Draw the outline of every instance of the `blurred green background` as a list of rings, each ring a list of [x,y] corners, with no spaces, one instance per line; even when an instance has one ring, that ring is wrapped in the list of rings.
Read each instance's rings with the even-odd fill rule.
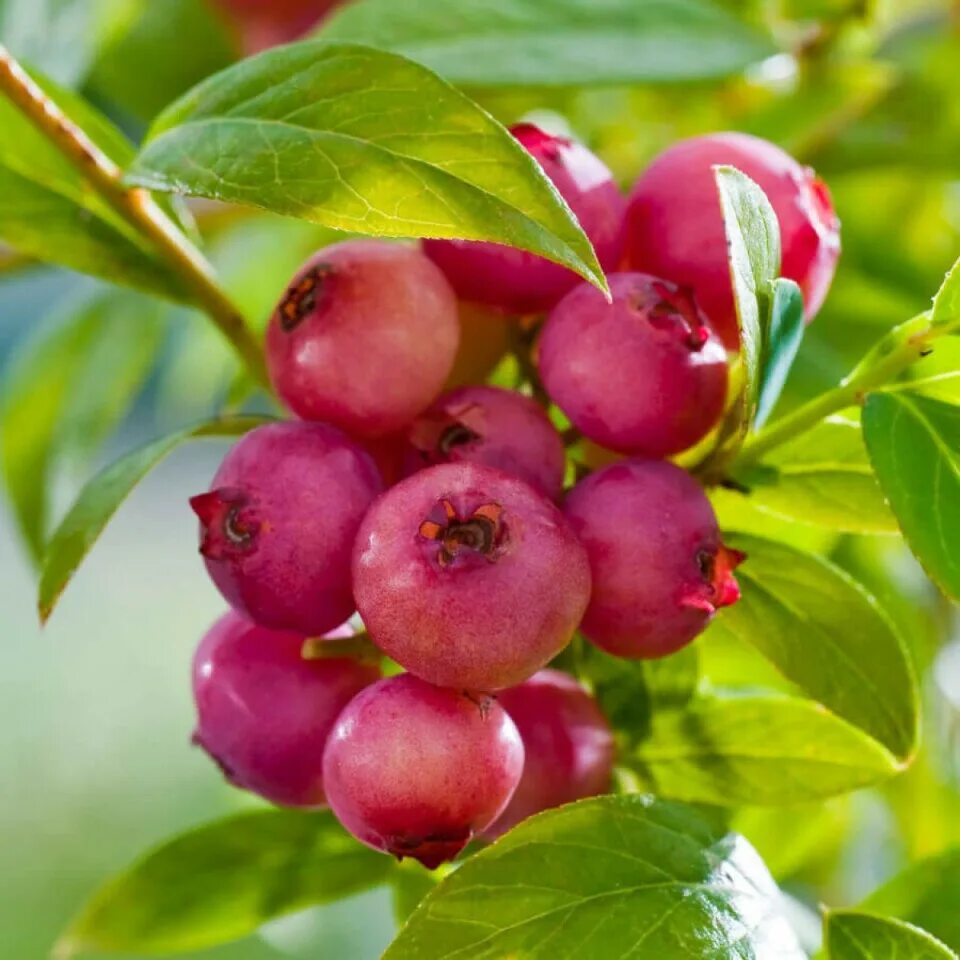
[[[0,954],[15,960],[44,957],[72,913],[99,882],[172,833],[251,802],[226,788],[204,757],[190,747],[189,661],[198,637],[223,608],[196,555],[194,521],[184,501],[207,483],[223,447],[210,442],[181,450],[136,490],[104,535],[43,633],[36,624],[33,570],[9,510],[0,507],[0,718],[4,731],[0,753]],[[804,342],[782,408],[835,382],[880,332],[925,308],[960,247],[960,4],[911,0],[728,0],[724,6],[773,35],[781,53],[730,79],[658,87],[468,91],[506,123],[525,115],[584,139],[608,162],[626,187],[650,157],[678,137],[716,129],[741,129],[769,137],[815,167],[831,186],[842,223],[844,250],[834,290]],[[837,536],[785,524],[789,538],[827,550],[886,600],[904,629],[924,681],[927,719],[925,749],[912,771],[886,787],[801,811],[749,812],[739,821],[787,889],[808,905],[853,903],[910,859],[960,842],[960,654],[955,616],[895,540]],[[238,54],[238,37],[221,14],[197,0],[90,0],[0,0],[0,38],[17,54],[85,93],[136,138],[157,108]],[[215,410],[238,385],[233,356],[199,316],[128,293],[114,321],[139,324],[158,347],[132,383],[130,404],[115,411],[121,428],[102,450],[74,442],[69,456],[44,466],[54,479],[52,514],[62,511],[91,465]],[[303,223],[200,205],[193,211],[227,286],[252,318],[263,319],[295,265],[331,235]],[[31,361],[39,345],[64,335],[105,287],[59,270],[37,267],[0,249],[0,377],[5,385],[37,372]],[[376,956],[391,934],[386,910],[368,909],[380,893],[366,900],[280,921],[259,938],[203,955],[222,960],[254,960],[282,955],[360,959]],[[750,655],[709,637],[701,644],[710,679],[777,683]],[[957,369],[960,353],[954,341],[918,366],[917,377]],[[82,407],[92,372],[68,370],[81,418],[73,427],[83,441]]]

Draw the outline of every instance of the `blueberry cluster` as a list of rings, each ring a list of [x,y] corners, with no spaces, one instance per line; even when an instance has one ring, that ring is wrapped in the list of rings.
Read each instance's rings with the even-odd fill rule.
[[[434,866],[455,856],[476,835],[494,837],[534,812],[608,789],[614,756],[612,734],[595,701],[571,676],[547,667],[577,632],[611,655],[634,658],[662,657],[686,645],[704,629],[717,609],[739,598],[733,570],[742,557],[722,544],[713,510],[697,480],[667,459],[704,441],[723,416],[728,382],[727,348],[736,348],[738,334],[713,164],[733,163],[764,188],[781,222],[784,274],[800,283],[811,316],[823,300],[838,254],[838,227],[825,187],[774,145],[740,134],[720,134],[682,142],[656,158],[625,199],[601,161],[584,147],[526,124],[512,131],[548,174],[583,226],[608,274],[612,302],[558,265],[517,250],[477,242],[433,240],[412,246],[356,239],[321,250],[295,275],[270,320],[265,346],[272,384],[296,419],[259,427],[229,452],[208,491],[190,501],[201,522],[201,551],[213,581],[233,608],[205,637],[195,658],[196,738],[232,782],[279,804],[312,808],[327,803],[350,832],[372,847]],[[472,344],[460,337],[468,313],[476,336],[478,310],[494,330],[509,316],[528,393],[482,385],[449,386],[451,369],[469,369]],[[374,647],[403,670],[381,679],[380,662],[340,652],[355,612]],[[590,457],[577,464],[572,488],[565,442],[552,421],[562,414],[607,465],[589,471]]]

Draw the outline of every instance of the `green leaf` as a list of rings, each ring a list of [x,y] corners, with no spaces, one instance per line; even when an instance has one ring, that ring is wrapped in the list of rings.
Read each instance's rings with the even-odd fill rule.
[[[738,480],[749,489],[751,502],[757,507],[779,516],[809,524],[852,533],[896,533],[900,529],[887,504],[867,455],[860,424],[843,416],[837,415],[824,420],[808,431],[770,453],[762,464],[738,475]]]
[[[67,454],[76,453],[82,462],[94,453],[123,417],[153,364],[162,329],[156,303],[133,294],[94,295],[85,297],[73,291],[66,309],[59,309],[49,325],[45,323],[10,366],[0,408],[0,454],[4,479],[21,533],[34,560],[39,564],[48,531],[49,494],[59,466]]]
[[[665,712],[655,715],[651,736],[629,756],[620,759],[639,776],[642,785],[661,796],[684,801],[727,805],[791,805],[844,793],[885,779],[900,771],[902,765],[874,740],[814,702],[784,697],[752,696],[698,699],[681,712]]]
[[[721,431],[721,446],[738,448],[756,414],[765,348],[765,319],[773,289],[771,285],[779,272],[781,253],[779,224],[770,202],[759,186],[743,173],[731,166],[715,166],[715,173],[728,247],[731,275],[740,333],[740,355],[743,371],[743,387]]]
[[[322,904],[382,884],[394,867],[390,860],[358,843],[337,824],[332,814],[269,810],[229,817],[192,830],[157,848],[98,890],[60,939],[57,956],[66,957],[84,951],[163,954],[195,950],[233,941],[252,932],[265,921],[314,904]]]
[[[953,332],[960,328],[960,260],[958,260],[948,272],[944,281],[934,298],[931,319],[932,326],[937,329],[938,334]]]
[[[828,960],[957,960],[957,954],[924,930],[904,922],[855,911],[831,911],[826,914],[824,924],[824,939]]]
[[[774,541],[744,534],[727,537],[730,544],[748,555],[736,574],[743,593],[740,601],[721,612],[718,624],[755,648],[803,692],[876,739],[901,761],[909,758],[917,745],[919,696],[914,671],[893,624],[874,598],[847,574],[823,558]]]
[[[586,800],[533,817],[467,861],[436,888],[416,910],[384,956],[384,960],[558,960],[562,958],[657,958],[661,960],[726,960],[735,956],[757,960],[799,960],[804,956],[780,911],[779,893],[758,855],[742,837],[725,832],[690,808],[641,796],[618,796]]]
[[[453,237],[500,242],[528,250],[571,268],[605,290],[605,279],[588,239],[534,159],[488,114],[429,70],[399,56],[359,46],[308,42],[278,48],[244,61],[206,80],[160,116],[128,179],[146,187],[250,204],[343,230],[393,237]]]
[[[147,473],[184,441],[195,438],[237,436],[268,421],[265,417],[242,416],[211,421],[170,434],[121,458],[100,472],[85,486],[51,538],[45,553],[40,581],[38,603],[41,620],[46,621],[76,570],[124,499]]]
[[[700,0],[593,0],[587,5],[578,0],[441,0],[425,6],[420,0],[360,0],[335,15],[321,31],[325,39],[359,42],[394,51],[423,63],[456,84],[486,87],[578,86],[682,81],[731,75],[777,51],[766,37],[721,9]]]
[[[773,280],[772,295],[768,300],[769,316],[766,322],[767,334],[758,394],[757,409],[754,419],[754,429],[759,428],[768,418],[780,396],[801,343],[805,327],[802,294],[799,287],[794,281],[784,278]]]
[[[960,600],[960,556],[956,548],[960,532],[960,407],[904,391],[870,394],[865,404],[862,417],[866,445],[877,476],[908,543],[928,573],[949,596]]]
[[[408,859],[402,861],[398,869],[394,870],[390,877],[391,883],[392,902],[394,918],[398,924],[402,925],[427,894],[435,888],[439,879],[437,874],[428,870],[415,861]]]
[[[960,888],[960,848],[953,848],[941,854],[915,863],[889,881],[868,897],[861,907],[871,912],[894,916],[917,925],[930,932],[953,950],[960,952],[960,912],[957,908],[957,892]]]
[[[77,168],[60,154],[8,100],[0,98],[0,239],[23,254],[177,300],[189,299],[178,278],[157,260],[145,241],[92,190]],[[117,130],[80,97],[39,78],[35,78],[62,110],[114,161],[123,166],[132,154],[132,148]]]

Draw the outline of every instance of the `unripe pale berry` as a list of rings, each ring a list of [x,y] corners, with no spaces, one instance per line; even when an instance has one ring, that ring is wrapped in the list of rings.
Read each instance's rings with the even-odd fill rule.
[[[484,383],[510,347],[510,332],[515,320],[493,307],[460,300],[458,307],[460,326],[459,346],[453,367],[445,384],[448,389],[463,385]]]
[[[723,413],[727,383],[727,355],[722,343],[713,332],[689,291],[645,274],[623,273],[608,276],[613,302],[608,304],[600,292],[588,284],[580,284],[551,311],[539,345],[539,368],[546,391],[584,435],[614,451],[657,457],[672,455],[695,445],[715,426]]]
[[[245,435],[227,455],[213,479],[211,490],[189,501],[201,522],[200,550],[213,581],[231,605],[262,626],[317,636],[345,621],[354,611],[350,573],[351,548],[361,519],[383,484],[370,456],[337,429],[321,423],[285,422],[262,426]]]
[[[328,421],[359,437],[381,436],[404,427],[439,394],[453,366],[459,335],[456,298],[442,273],[416,247],[373,240],[352,240],[320,250],[298,271],[270,319],[266,340],[266,356],[271,379],[283,402],[302,419]]]
[[[492,838],[501,835],[526,818],[543,810],[606,792],[609,788],[615,752],[612,732],[597,703],[577,681],[563,672],[546,668],[523,683],[498,694],[498,702],[515,723],[523,741],[525,757],[523,775],[510,803],[485,835]]]
[[[461,298],[498,307],[508,312],[524,314],[548,311],[578,280],[577,275],[563,267],[532,254],[496,244],[457,240],[429,240],[424,242],[424,250],[443,270]],[[571,208],[594,247],[604,269],[614,269],[620,254],[624,200],[608,169],[590,150],[575,141],[548,134],[532,124],[523,123],[511,128],[511,133],[538,162]]]
[[[535,401],[517,392],[490,386],[469,386],[444,394],[408,428],[405,473],[410,474],[426,466],[442,463],[476,463],[498,468],[523,479],[545,496],[556,500],[561,492],[565,468],[565,454],[561,438],[542,409]]]
[[[300,655],[304,640],[302,634],[269,630],[255,625],[232,611],[218,620],[202,640],[193,662],[193,690],[198,716],[194,740],[214,759],[230,782],[279,805],[316,808],[325,802],[322,777],[323,748],[339,713],[358,692],[379,678],[378,668],[345,658],[306,660]],[[341,628],[328,636],[350,636],[350,628]]]
[[[402,666],[430,682],[460,689],[495,690],[524,681],[568,644],[589,599],[590,577],[586,554],[557,507],[523,481],[494,468],[466,463],[431,466],[405,479],[382,495],[368,511],[357,537],[353,562],[354,589],[358,608],[373,641]]]
[[[716,610],[739,599],[739,589],[731,572],[744,556],[723,546],[713,510],[701,487],[689,474],[667,461],[630,460],[607,467],[586,477],[569,493],[563,510],[589,554],[594,590],[580,629],[594,644],[615,655],[636,658],[659,658],[685,646],[706,627]]]
[[[359,694],[341,714],[324,750],[323,774],[328,800],[339,821],[364,844],[399,857],[414,857],[430,869],[455,857],[474,835],[486,829],[506,806],[519,780],[523,766],[523,746],[514,723],[492,698],[436,687],[407,673],[380,681]]]
[[[803,293],[807,320],[817,314],[829,289],[840,251],[839,224],[826,185],[776,145],[749,135],[738,133],[716,133],[679,142],[660,154],[638,179],[630,195],[626,221],[624,260],[627,269],[643,271],[691,288],[714,327],[727,346],[735,349],[739,340],[725,236],[713,165],[731,164],[755,181],[765,191],[779,220],[782,246],[781,274],[797,282]]]

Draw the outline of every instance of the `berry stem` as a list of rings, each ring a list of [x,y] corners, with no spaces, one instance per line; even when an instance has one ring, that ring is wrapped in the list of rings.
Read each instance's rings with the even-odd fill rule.
[[[269,383],[260,346],[240,313],[219,284],[211,265],[165,213],[146,190],[125,186],[121,168],[92,142],[88,136],[49,98],[4,46],[0,43],[0,91],[49,141],[73,165],[104,200],[127,222],[150,242],[160,257],[177,273],[199,307],[204,310],[241,357],[253,378],[264,387]]]
[[[927,353],[930,341],[943,331],[931,326],[930,313],[924,313],[891,330],[879,340],[854,369],[835,387],[816,397],[748,439],[744,444],[734,464],[733,474],[742,467],[754,464],[770,451],[813,427],[826,417],[849,407],[862,403],[867,393],[885,385]]]

